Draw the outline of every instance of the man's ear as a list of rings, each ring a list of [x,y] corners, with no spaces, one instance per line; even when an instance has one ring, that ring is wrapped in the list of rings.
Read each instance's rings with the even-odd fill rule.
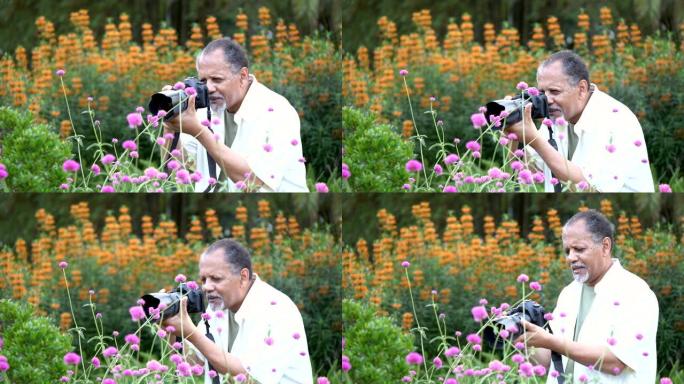
[[[605,237],[602,241],[602,250],[603,254],[609,256],[607,257],[611,257],[611,253],[613,246],[611,239],[609,237]]]
[[[244,81],[248,81],[249,79],[249,71],[247,67],[242,67],[240,70],[240,76],[241,82]]]
[[[584,97],[585,96],[589,93],[590,87],[590,85],[587,80],[581,79],[578,84],[580,96]]]

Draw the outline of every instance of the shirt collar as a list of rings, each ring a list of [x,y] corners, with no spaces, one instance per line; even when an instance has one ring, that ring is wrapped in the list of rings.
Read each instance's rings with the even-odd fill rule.
[[[619,286],[620,284],[615,285],[616,281],[619,277],[620,273],[623,269],[618,258],[612,258],[612,264],[608,270],[604,275],[599,282],[595,284],[594,289],[597,295],[601,291],[609,289],[608,287],[615,286]]]
[[[261,294],[260,294],[262,282],[256,273],[254,273],[255,279],[237,312],[235,314],[235,321],[239,324],[241,324],[242,320],[249,317],[250,312],[252,311],[252,307],[255,307],[260,299]]]
[[[600,106],[603,92],[599,90],[598,86],[592,83],[590,86],[591,95],[578,121],[574,126],[574,129],[576,133],[583,131],[588,131],[600,128],[599,124],[596,124],[592,121],[596,113],[595,110],[600,109]]]
[[[255,117],[254,103],[258,101],[259,97],[257,88],[261,85],[253,74],[249,74],[249,80],[251,83],[239,108],[236,112],[234,116],[235,121],[244,120],[249,121]]]

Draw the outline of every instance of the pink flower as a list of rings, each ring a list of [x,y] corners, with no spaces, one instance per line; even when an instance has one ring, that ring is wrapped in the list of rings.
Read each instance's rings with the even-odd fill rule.
[[[528,84],[522,81],[516,85],[516,88],[519,90],[524,90],[528,88]]]
[[[91,361],[92,365],[96,368],[99,368],[101,364],[100,360],[96,357],[93,357]]]
[[[178,283],[182,283],[186,281],[187,280],[186,276],[182,274],[179,274],[175,277],[175,281]]]
[[[405,167],[408,172],[417,172],[421,171],[423,167],[421,162],[417,160],[411,159],[413,160],[409,160],[406,164]]]
[[[142,113],[136,112],[134,113],[129,113],[127,116],[127,121],[129,125],[130,128],[134,128],[138,127],[143,124],[143,118],[141,114]]]
[[[408,70],[404,69],[403,69],[399,71],[400,76],[404,77],[408,75]]]
[[[127,334],[124,338],[125,342],[131,345],[138,344],[140,343],[140,340],[138,336],[134,334]]]
[[[589,184],[586,181],[582,180],[584,181],[580,181],[577,186],[579,190],[585,190],[589,188]]]
[[[410,352],[406,357],[405,359],[408,364],[414,365],[418,365],[422,363],[423,359],[422,355],[416,352]]]
[[[296,139],[292,139],[290,142],[291,145],[293,146],[297,146],[299,143],[300,142]]]
[[[479,344],[481,343],[481,339],[479,335],[475,334],[469,334],[468,336],[467,334],[466,341],[467,339],[468,343],[475,344]]]
[[[348,180],[350,178],[351,174],[351,173],[347,164],[343,163],[342,165],[342,169],[341,173],[342,177],[344,180]]]
[[[439,369],[443,366],[443,362],[442,361],[439,357],[435,357],[433,360],[433,365],[434,363],[435,368]]]
[[[263,145],[263,150],[267,152],[271,152],[273,149],[272,145],[267,143]]]
[[[129,308],[129,312],[133,321],[138,321],[144,319],[146,315],[144,309],[140,306],[134,306]]]
[[[105,185],[100,188],[101,193],[113,193],[115,192],[115,188],[113,186],[109,185]]]
[[[523,355],[518,353],[518,354],[513,355],[511,359],[514,362],[519,364],[523,362],[524,362],[525,359]]]
[[[69,353],[65,354],[64,359],[65,364],[70,365],[77,365],[81,361],[81,357],[77,354],[73,352],[67,352]]]
[[[529,281],[529,277],[525,274],[521,274],[516,278],[517,282],[521,283]]]
[[[318,377],[317,379],[317,383],[315,384],[330,384],[330,381],[325,377]]]
[[[634,141],[634,145],[637,147],[640,147],[642,145],[642,141],[637,139],[637,140]]]
[[[66,269],[68,267],[68,263],[65,261],[61,261],[60,263],[59,261],[58,267],[62,269]]]
[[[460,159],[458,155],[454,154],[450,154],[445,158],[444,162],[448,165],[458,162]]]
[[[179,81],[180,82],[176,82],[173,87],[174,90],[181,90],[185,89],[185,85],[184,83]]]
[[[548,118],[544,118],[542,122],[542,124],[547,126],[549,127],[553,126],[553,121]]]
[[[115,356],[118,352],[117,348],[113,346],[110,346],[103,351],[103,356],[106,357],[110,357]]]
[[[567,125],[567,121],[562,117],[557,117],[555,121],[555,124],[559,126],[565,126]]]
[[[401,264],[402,267],[407,268],[411,265],[410,264],[408,261],[403,261]]]
[[[659,383],[662,384],[672,384],[673,382],[670,378],[666,377],[662,377],[664,378],[661,378]]]
[[[471,124],[472,122],[474,128],[480,128],[486,125],[487,123],[486,119],[483,113],[476,113],[471,115]]]
[[[664,193],[672,193],[672,191],[671,187],[667,184],[660,184],[659,187],[659,192]]]
[[[538,96],[540,94],[539,90],[535,87],[529,87],[527,90],[528,94],[531,96]]]
[[[137,148],[137,144],[132,140],[127,140],[123,142],[122,146],[123,148],[131,151],[135,151]]]
[[[443,169],[442,169],[441,165],[437,164],[435,164],[433,168],[434,173],[437,175],[441,175],[443,173]]]
[[[116,157],[114,155],[110,154],[105,154],[102,158],[101,160],[102,164],[107,165],[111,164],[112,163],[116,160]]]
[[[350,362],[349,357],[342,355],[342,362],[341,367],[344,372],[348,372],[352,367],[351,363]]]
[[[636,335],[636,339],[638,340],[642,340],[643,339],[643,335],[641,333],[637,333]]]
[[[269,337],[268,337],[264,339],[264,342],[268,345],[270,346],[273,345],[273,338]]]
[[[63,69],[60,69],[56,70],[55,74],[60,77],[63,77],[65,74],[65,70]]]
[[[466,148],[472,151],[479,151],[481,147],[479,143],[476,141],[472,140],[466,143]]]
[[[320,193],[328,193],[329,191],[329,189],[326,183],[320,182],[315,184],[316,191]]]
[[[529,285],[532,290],[537,291],[541,291],[542,289],[542,287],[540,283],[536,281],[534,281],[529,284]]]
[[[184,89],[185,94],[189,97],[192,96],[196,95],[197,93],[196,89],[192,87],[188,87]]]
[[[488,317],[488,314],[486,309],[484,306],[480,305],[481,306],[476,306],[471,309],[471,313],[475,322],[480,322]]]
[[[610,153],[614,153],[616,149],[616,146],[612,144],[606,145],[606,150]]]
[[[170,160],[167,164],[167,168],[168,168],[172,170],[176,170],[180,168],[181,166],[181,165],[178,161],[174,160]]]
[[[238,190],[244,190],[246,187],[246,185],[244,181],[241,180],[237,182],[236,181],[235,185]]]
[[[91,171],[95,176],[99,175],[101,171],[100,167],[96,164],[93,164],[91,167]]]
[[[452,346],[453,347],[449,347],[445,352],[445,356],[450,357],[452,357],[457,355],[460,353],[460,349]]]
[[[448,185],[444,187],[442,192],[445,193],[454,193],[458,192],[457,188],[455,186],[451,185]]]
[[[235,381],[238,382],[245,382],[246,380],[247,379],[245,374],[239,373],[239,374],[235,376]]]
[[[76,172],[80,169],[80,165],[77,161],[70,159],[68,160],[67,160],[63,163],[63,167],[64,171],[69,172]]]
[[[609,337],[607,340],[608,344],[612,346],[614,346],[616,343],[616,339],[612,337]]]

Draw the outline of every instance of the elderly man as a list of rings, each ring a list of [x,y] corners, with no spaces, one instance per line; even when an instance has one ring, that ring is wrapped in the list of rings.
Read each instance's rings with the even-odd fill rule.
[[[207,109],[195,110],[195,96],[190,97],[187,110],[182,113],[182,148],[194,159],[195,167],[204,177],[194,185],[197,192],[207,190],[212,184],[226,180],[229,191],[253,190],[267,192],[308,192],[300,132],[300,120],[296,111],[285,98],[258,82],[254,75],[249,74],[247,57],[242,47],[229,38],[211,41],[199,55],[196,62],[199,79],[206,82],[213,119],[207,121]],[[176,117],[165,123],[165,132],[181,132],[180,118]],[[210,180],[210,166],[216,166],[217,180]],[[215,164],[208,157],[214,158]]]
[[[570,51],[561,51],[552,55],[539,66],[537,73],[538,89],[547,96],[550,116],[554,124],[538,131],[531,117],[531,104],[526,108],[523,121],[508,127],[507,131],[515,133],[519,139],[525,141],[538,169],[543,169],[545,176],[545,190],[549,192],[560,191],[562,182],[568,183],[573,189],[604,192],[654,192],[654,186],[643,131],[637,118],[625,105],[598,89],[596,85],[590,83],[587,67],[578,55]]]
[[[547,383],[559,383],[558,377],[572,377],[572,383],[590,382],[607,383],[654,383],[656,378],[656,335],[658,324],[659,309],[657,299],[645,281],[622,267],[618,259],[612,258],[614,242],[614,227],[600,212],[589,210],[575,215],[564,226],[562,236],[566,259],[571,269],[574,281],[562,290],[550,324],[553,334],[531,323],[524,322],[526,339],[528,347],[536,347],[535,360],[549,368],[552,350],[562,355],[563,372],[558,372],[559,366],[550,370]]]
[[[187,299],[183,298],[183,309],[179,314],[164,321],[164,326],[174,326],[176,336],[184,335],[199,360],[205,362],[205,384],[220,382],[216,373],[236,376],[241,374],[263,384],[272,383],[312,383],[312,371],[305,331],[299,310],[289,297],[258,278],[252,271],[249,253],[235,241],[225,238],[214,243],[200,256],[199,275],[209,306],[205,316],[209,319],[195,326],[187,313]],[[208,325],[213,341],[207,335],[206,321]]]

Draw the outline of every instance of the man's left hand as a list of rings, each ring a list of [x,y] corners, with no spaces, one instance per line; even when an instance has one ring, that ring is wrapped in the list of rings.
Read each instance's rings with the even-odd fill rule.
[[[523,119],[521,121],[511,125],[507,125],[505,129],[505,133],[515,133],[521,143],[524,139],[524,144],[529,144],[537,139],[538,133],[537,127],[532,119],[531,114],[532,104],[530,103],[525,106],[523,115]]]
[[[180,132],[182,128],[182,133],[186,133],[196,137],[201,134],[203,127],[198,121],[195,106],[195,95],[189,97],[188,101],[188,105],[186,109],[172,119],[164,122],[167,129],[173,132]],[[181,117],[182,119],[182,127],[181,126]]]
[[[532,323],[522,320],[522,324],[525,328],[525,332],[514,341],[514,343],[521,342],[525,343],[529,347],[534,347],[547,348],[548,340],[552,335],[547,331],[543,328],[536,325]]]
[[[180,311],[175,315],[171,317],[164,319],[163,324],[164,327],[172,326],[176,329],[171,333],[176,336],[181,336],[181,325],[183,330],[182,334],[186,337],[196,331],[196,327],[192,321],[192,320],[187,312],[187,297],[183,297],[179,303],[180,307]]]

